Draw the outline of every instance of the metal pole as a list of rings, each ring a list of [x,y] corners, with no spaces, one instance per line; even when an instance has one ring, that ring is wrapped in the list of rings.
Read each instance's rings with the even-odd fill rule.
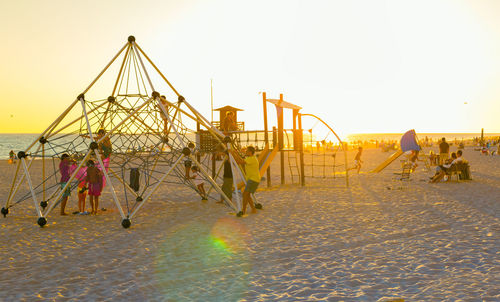
[[[40,217],[42,217],[42,214],[36,198],[36,197],[32,184],[31,177],[30,177],[28,168],[26,164],[24,156],[23,158],[22,156],[21,160],[25,173],[26,177],[30,190],[35,206],[37,214]]]
[[[211,184],[216,191],[223,196],[226,201],[231,208],[236,211],[240,211],[241,208],[238,208],[234,206],[234,205],[224,193],[221,189],[205,170],[203,167],[196,159],[191,153],[189,156],[199,168],[201,173],[204,175]]]
[[[129,42],[127,42],[120,50],[105,67],[101,72],[93,81],[82,93],[83,94],[85,94],[95,83],[109,67],[114,61],[129,44]]]
[[[297,115],[298,119],[298,123],[299,131],[298,136],[299,140],[298,143],[300,159],[300,167],[301,175],[300,177],[301,181],[300,181],[302,186],[305,186],[305,174],[304,161],[303,142],[303,135],[302,122],[301,115],[299,112]]]
[[[46,144],[42,144],[42,178],[43,182],[42,189],[42,200],[44,201],[46,196],[46,192],[45,191],[46,187],[45,176],[45,150],[44,145]]]
[[[284,129],[283,114],[284,108],[280,106],[276,105],[277,114],[278,122],[278,142],[280,153],[280,158],[281,180],[281,185],[285,184],[285,178],[284,159],[284,153],[283,149],[284,143],[284,139],[283,135]],[[283,94],[280,94],[280,102],[284,101],[283,100]]]
[[[103,163],[101,156],[98,151],[98,149],[93,150],[99,163],[101,167],[107,183],[108,183],[111,188],[111,191],[113,199],[119,211],[122,218],[122,219],[126,218],[120,204],[114,188],[113,186],[110,178]],[[95,141],[93,137],[89,120],[86,111],[85,102],[83,98],[80,99],[80,100],[85,118],[87,124],[87,128],[91,141],[91,143]],[[103,137],[100,141],[104,139]]]
[[[126,61],[129,53],[131,44],[129,43],[128,42],[128,46],[123,59],[118,75],[116,80],[115,83],[111,96],[114,96],[116,91],[117,86],[120,78]]]
[[[166,78],[156,66],[149,58],[137,43],[134,43],[137,48],[145,57],[149,62],[155,69],[165,81],[167,83],[177,96],[181,96],[180,95],[173,86]]]
[[[26,153],[41,139],[39,138],[43,137],[48,131],[50,135],[49,129],[51,131],[52,131],[54,127],[58,125],[59,123],[75,105],[78,101],[78,99],[76,99],[57,119],[43,132],[33,141],[31,145],[24,150],[25,154]]]
[[[127,218],[131,219],[137,212],[145,203],[156,190],[158,187],[164,180],[173,170],[178,164],[185,156],[182,153],[177,160],[171,167],[162,177],[155,185],[151,191],[149,193],[143,200]]]
[[[44,217],[48,216],[48,215],[55,206],[57,202],[62,196],[66,189],[70,186],[71,186],[71,183],[82,166],[83,164],[89,156],[91,152],[91,150],[89,150],[78,166],[72,174],[70,178],[67,182],[66,184],[57,195],[57,197],[53,203],[51,203],[43,215]],[[56,193],[58,191],[54,191],[49,197],[48,199],[52,199]]]
[[[210,83],[211,81],[211,123],[213,126],[213,82],[212,84],[213,80],[211,79]]]
[[[137,52],[136,42],[132,42],[132,44],[135,50],[136,50],[137,56],[138,57],[145,74],[151,87],[152,91],[156,91],[155,90],[152,83],[150,78],[145,67],[139,52]]]
[[[202,165],[198,162],[194,156],[190,154],[189,156],[197,165],[200,169],[200,172],[205,175],[216,191],[222,195],[223,197],[225,196],[226,201],[233,209],[238,210],[227,197],[222,191],[219,187],[206,171],[202,168]],[[177,127],[171,126],[174,131],[182,147],[185,148],[186,146],[183,141],[176,128]],[[173,126],[173,124],[168,115],[166,111],[166,110],[161,102],[159,102],[159,106],[169,121]],[[188,103],[188,107],[190,107]],[[197,114],[197,112],[194,113]]]
[[[17,176],[20,169],[21,163],[21,161],[19,161],[17,165],[16,170],[9,193],[7,200],[4,206],[7,210],[10,202],[12,193],[16,184]]]
[[[24,180],[25,176],[26,178],[26,173],[24,173],[19,181],[15,186],[14,190],[9,193],[9,197],[8,199],[5,207],[8,208],[8,206],[12,200],[15,196],[19,188],[19,187]],[[32,165],[34,161],[34,158],[31,158],[28,165],[28,171],[30,170]],[[17,171],[16,172],[16,176],[14,179],[12,184],[14,185],[17,177]],[[35,153],[38,153],[39,149],[40,151],[41,146],[39,145]],[[19,169],[19,165],[21,165],[21,160],[18,165],[18,166],[17,170]]]

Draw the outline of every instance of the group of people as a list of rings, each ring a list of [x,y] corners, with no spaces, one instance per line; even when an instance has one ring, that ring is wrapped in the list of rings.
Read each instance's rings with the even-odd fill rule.
[[[244,167],[246,183],[243,193],[243,201],[241,214],[245,216],[247,207],[249,205],[251,209],[251,213],[256,213],[256,209],[252,197],[258,187],[261,179],[260,175],[259,162],[256,156],[256,149],[252,146],[248,146],[245,151],[245,157],[243,158],[233,149],[222,152],[226,154],[223,166],[223,183],[221,189],[224,195],[217,203],[223,203],[226,197],[230,200],[232,200],[233,192],[233,172],[229,155],[231,155],[237,163]],[[192,162],[189,158],[184,161],[185,169],[185,178],[191,180],[196,187],[203,199],[206,200],[207,194],[204,185],[204,178],[200,173],[200,169],[196,166],[192,166]],[[190,143],[188,146],[193,154],[195,154],[195,149],[194,144]]]
[[[74,214],[84,215],[89,214],[97,214],[99,206],[99,199],[104,185],[103,172],[98,168],[93,160],[87,160],[86,164],[86,173],[78,179],[78,185],[77,189],[78,197],[78,211],[74,212]],[[64,190],[61,201],[60,215],[68,215],[65,211],[68,199],[71,194],[71,185],[67,184],[71,177],[71,173],[76,167],[76,161],[72,159],[67,153],[62,154],[59,166],[59,171],[61,175],[60,182],[61,190]],[[100,129],[97,134],[96,141],[100,141],[98,145],[102,160],[109,158],[112,152],[112,144],[104,129]],[[86,211],[86,203],[87,195],[89,196],[91,207],[91,212]]]
[[[443,164],[437,166],[436,169],[435,175],[431,177],[430,182],[432,183],[436,183],[446,179],[446,177],[452,167],[458,163],[467,162],[463,157],[463,153],[462,150],[458,150],[455,154],[455,152],[451,153],[451,158],[447,158],[444,162]]]
[[[459,150],[455,153],[456,152],[451,153],[451,159],[449,154],[450,147],[443,136],[439,145],[439,152],[438,163],[435,174],[430,179],[430,183],[436,183],[446,179],[447,175],[450,171],[454,165],[459,164],[457,163],[467,162],[463,157],[463,151]]]
[[[86,163],[86,175],[80,179],[78,179],[78,205],[79,211],[74,213],[79,215],[90,214],[97,214],[99,200],[103,187],[103,174],[101,170],[97,168],[93,160],[88,160]],[[65,190],[62,195],[60,215],[67,215],[65,210],[68,198],[71,194],[71,185],[67,185],[67,184],[71,177],[72,166],[76,166],[76,162],[66,153],[61,156],[61,161],[59,165],[59,169],[61,176],[60,182],[61,190]],[[87,191],[90,198],[91,207],[91,211],[90,213],[85,210]]]

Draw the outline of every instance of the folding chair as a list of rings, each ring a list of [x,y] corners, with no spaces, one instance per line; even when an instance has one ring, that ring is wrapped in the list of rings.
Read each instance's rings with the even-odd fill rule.
[[[394,173],[392,180],[393,181],[392,189],[400,189],[409,188],[410,176],[412,172],[413,165],[409,162],[405,162],[402,166],[402,172],[400,173]],[[394,187],[394,182],[398,182],[400,186]],[[388,187],[389,190],[392,187]]]

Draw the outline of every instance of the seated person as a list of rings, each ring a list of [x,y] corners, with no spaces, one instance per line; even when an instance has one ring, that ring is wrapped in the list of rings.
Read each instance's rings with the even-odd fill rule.
[[[453,165],[457,163],[457,157],[456,153],[452,153],[451,155],[451,159],[447,159],[445,163],[445,164],[437,166],[435,175],[431,178],[430,183],[436,183],[442,180],[445,176],[450,170],[452,166]]]
[[[457,156],[456,162],[462,162],[467,163],[468,161],[464,158],[462,156],[463,153],[462,150],[458,150],[456,154]]]
[[[487,144],[483,144],[482,148],[481,149],[481,154],[485,155],[489,155],[489,150],[487,146],[485,145]]]
[[[457,168],[460,172],[459,176],[461,180],[471,180],[472,178],[471,179],[470,167],[467,160],[462,156],[462,150],[458,150],[457,153],[457,158],[456,160]]]

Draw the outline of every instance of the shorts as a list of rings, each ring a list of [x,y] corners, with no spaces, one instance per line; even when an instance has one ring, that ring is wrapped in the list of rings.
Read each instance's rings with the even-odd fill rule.
[[[101,194],[102,189],[102,185],[99,183],[89,183],[88,186],[88,194],[91,196],[100,196]]]
[[[233,178],[224,178],[222,188],[221,188],[225,195],[230,199],[232,199],[232,194]]]
[[[257,188],[259,184],[259,182],[256,182],[252,180],[247,180],[247,185],[246,183],[245,190],[243,191],[251,193],[255,193]]]
[[[192,165],[192,161],[191,160],[187,160],[184,162],[184,166],[187,168],[190,168]]]
[[[64,192],[62,196],[63,198],[68,197],[71,195],[71,185],[69,185]],[[61,182],[60,185],[61,190],[66,186],[67,182]]]

